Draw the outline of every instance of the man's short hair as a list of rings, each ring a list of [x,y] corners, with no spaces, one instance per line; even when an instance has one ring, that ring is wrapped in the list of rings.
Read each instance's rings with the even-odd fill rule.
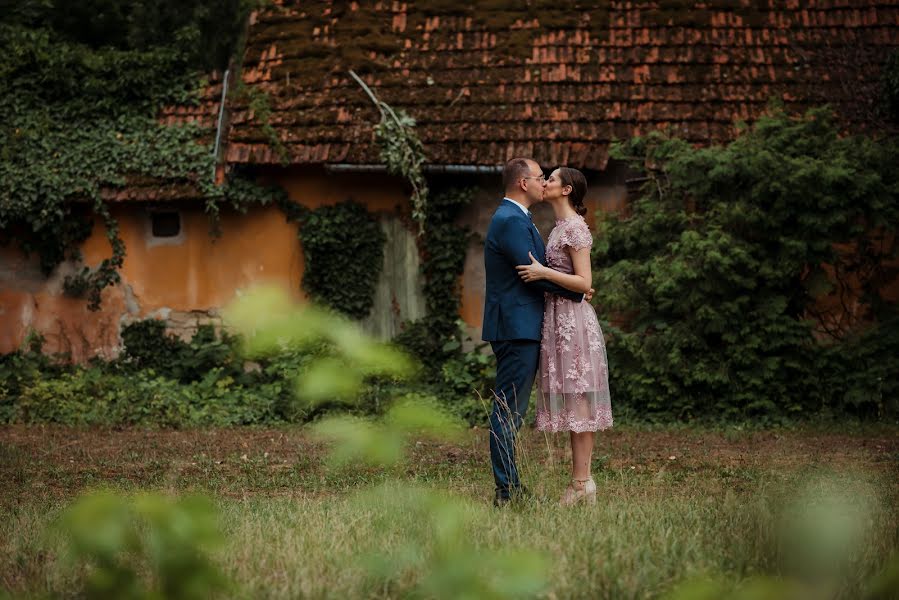
[[[506,163],[503,170],[503,184],[506,191],[516,186],[519,180],[530,175],[530,166],[528,161],[532,159],[520,158],[513,158]]]

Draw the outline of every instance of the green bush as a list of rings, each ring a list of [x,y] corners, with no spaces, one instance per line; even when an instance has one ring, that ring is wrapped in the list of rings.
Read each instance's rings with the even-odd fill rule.
[[[392,341],[418,359],[423,367],[415,379],[415,390],[421,391],[425,390],[440,401],[442,405],[472,425],[486,425],[489,410],[485,408],[485,401],[488,408],[492,400],[492,390],[495,384],[496,363],[494,354],[484,352],[485,343],[475,345],[472,339],[464,334],[462,321],[455,321],[455,330],[443,337],[438,337],[430,326],[430,319],[423,319],[410,324]],[[463,347],[471,347],[467,352]]]
[[[336,350],[333,343],[319,340],[297,347],[286,346],[253,361],[245,360],[242,338],[228,334],[216,335],[212,327],[201,327],[189,343],[165,334],[163,321],[147,320],[127,326],[124,331],[125,350],[121,358],[108,362],[97,361],[88,366],[76,366],[54,361],[40,353],[39,343],[27,351],[0,356],[0,422],[53,423],[82,426],[99,425],[148,425],[164,427],[255,425],[308,421],[333,410],[346,411],[347,405],[341,401],[308,403],[297,401],[297,384],[321,359],[334,358]],[[371,374],[365,378],[365,384],[351,411],[360,414],[380,414],[398,394],[413,391],[412,387],[386,375]]]
[[[428,373],[434,373],[439,371],[443,363],[451,357],[456,352],[444,349],[456,339],[453,335],[435,330],[430,319],[424,318],[416,321],[404,323],[403,330],[392,339],[393,343],[416,358],[425,368]]]
[[[169,427],[248,425],[277,423],[283,419],[284,394],[291,386],[285,382],[262,383],[253,387],[238,386],[231,378],[214,369],[202,380],[186,384],[156,374],[151,370],[125,375],[110,374],[96,368],[77,368],[55,378],[41,379],[23,390],[13,407],[12,420],[29,423],[49,422],[70,425],[132,425],[139,424]]]
[[[23,349],[4,355],[0,355],[0,423],[11,421],[15,413],[15,404],[22,391],[32,385],[43,377],[52,377],[64,371],[64,367],[42,353],[43,337],[31,331],[28,336]]]
[[[98,399],[98,388],[100,380],[105,378],[99,370],[88,371],[79,369],[73,372],[67,372],[56,378],[35,380],[29,387],[23,389],[14,407],[13,420],[27,423],[48,422],[70,424],[92,424],[106,419],[110,416],[105,412],[106,404]]]
[[[127,325],[122,330],[124,352],[116,365],[128,370],[152,369],[158,373],[183,382],[198,381],[206,377],[210,370],[217,369],[227,373],[237,379],[242,379],[243,361],[239,354],[239,340],[225,331],[218,335],[212,325],[201,325],[189,343],[165,333],[165,324],[162,320],[148,319]]]
[[[896,274],[888,265],[894,253],[881,251],[877,238],[880,233],[894,234],[899,218],[899,148],[897,140],[842,136],[827,109],[816,109],[797,119],[775,110],[725,147],[696,148],[684,141],[655,134],[616,146],[613,154],[647,173],[647,181],[626,219],[609,218],[600,224],[594,256],[597,279],[597,304],[604,319],[624,321],[622,330],[608,328],[612,397],[642,413],[677,417],[770,418],[811,416],[824,411],[882,416],[894,406],[899,356],[894,350],[874,360],[872,352],[895,349],[896,335],[889,307],[879,295],[880,286]],[[809,308],[831,287],[821,264],[832,264],[843,279],[866,272],[860,291],[862,306],[871,306],[870,318],[881,325],[862,338],[819,342]]]
[[[815,370],[807,387],[815,393],[814,400],[830,416],[850,414],[866,418],[874,418],[899,415],[899,328],[899,314],[895,314],[866,331],[843,340],[839,343],[820,349]]]
[[[494,354],[482,351],[487,344],[481,344],[466,352],[462,352],[451,358],[442,365],[440,386],[442,393],[436,395],[456,414],[472,425],[486,425],[492,404],[492,397],[496,373],[496,360]]]
[[[217,336],[211,327],[202,327],[188,343],[165,334],[162,321],[149,320],[129,325],[123,332],[126,348],[121,358],[108,363],[98,362],[84,367],[55,362],[40,353],[39,345],[26,351],[0,356],[0,422],[48,422],[72,425],[119,425],[140,424],[170,427],[243,425],[303,421],[310,413],[294,402],[295,381],[313,359],[326,353],[326,348],[317,345],[302,352],[288,350],[258,363],[245,362],[241,356],[237,337],[227,335]]]

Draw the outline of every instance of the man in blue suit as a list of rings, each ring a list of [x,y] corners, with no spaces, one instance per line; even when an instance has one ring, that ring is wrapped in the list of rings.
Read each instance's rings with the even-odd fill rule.
[[[544,308],[544,291],[579,301],[583,300],[584,294],[572,292],[546,280],[525,283],[519,276],[515,266],[530,264],[529,252],[545,265],[545,246],[540,234],[531,219],[530,206],[543,200],[545,177],[539,165],[533,159],[515,158],[506,164],[503,173],[505,197],[493,215],[486,237],[484,255],[486,275],[486,289],[482,340],[490,342],[497,360],[496,384],[490,423],[490,452],[496,487],[495,505],[504,505],[522,489],[515,461],[515,435],[527,410],[530,394],[537,370]]]

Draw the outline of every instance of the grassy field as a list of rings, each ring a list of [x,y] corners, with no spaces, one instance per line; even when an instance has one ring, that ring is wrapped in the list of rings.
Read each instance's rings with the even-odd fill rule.
[[[325,448],[301,428],[176,431],[136,430],[83,430],[59,427],[3,426],[0,437],[0,588],[17,595],[75,595],[82,571],[62,560],[63,539],[47,527],[80,492],[101,486],[123,491],[151,490],[177,495],[197,492],[213,496],[227,541],[214,559],[234,585],[231,595],[242,597],[403,597],[417,590],[428,595],[463,570],[497,556],[500,571],[505,550],[528,550],[530,558],[507,558],[540,583],[543,597],[639,598],[663,596],[685,580],[712,576],[734,587],[758,575],[816,576],[806,587],[826,597],[858,598],[899,547],[899,431],[893,428],[863,428],[858,430],[618,429],[599,436],[593,469],[601,495],[596,506],[561,510],[555,503],[565,484],[567,468],[566,438],[525,431],[522,444],[522,471],[534,498],[506,510],[492,509],[486,431],[473,429],[455,444],[414,441],[402,466],[387,470],[350,466],[328,467]],[[422,507],[436,490],[453,498],[457,554],[450,554],[441,540],[441,522]],[[797,558],[826,549],[828,543],[836,549],[811,567]],[[822,502],[828,512],[814,511]]]

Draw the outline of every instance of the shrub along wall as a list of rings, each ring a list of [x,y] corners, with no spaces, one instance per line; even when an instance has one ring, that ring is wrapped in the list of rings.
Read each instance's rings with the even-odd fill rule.
[[[206,425],[219,426],[270,423],[301,419],[293,403],[293,378],[305,369],[309,356],[287,353],[264,364],[246,364],[239,356],[237,338],[216,335],[211,326],[201,328],[189,343],[166,335],[162,321],[149,320],[128,325],[124,331],[125,350],[119,359],[85,366],[61,365],[41,353],[38,339],[28,349],[0,357],[0,421],[51,422],[75,425],[107,424],[142,424],[175,427]]]
[[[144,425],[170,427],[253,425],[308,421],[334,409],[366,415],[381,414],[395,398],[412,393],[432,392],[449,411],[474,423],[484,422],[483,410],[474,411],[469,399],[487,360],[482,354],[456,352],[452,376],[445,385],[427,370],[404,382],[382,376],[368,378],[358,403],[297,404],[295,397],[296,384],[315,360],[333,355],[333,349],[324,344],[301,350],[288,350],[265,360],[245,361],[238,337],[216,333],[211,326],[201,327],[189,343],[166,334],[163,321],[147,320],[131,324],[123,330],[124,350],[119,359],[82,366],[67,365],[41,353],[41,340],[33,337],[25,350],[0,356],[0,423],[13,422],[35,423],[48,422],[72,425]]]
[[[697,149],[683,141],[656,134],[618,145],[613,153],[649,175],[627,218],[608,218],[601,224],[593,257],[597,275],[597,304],[607,320],[622,320],[626,325],[609,331],[610,371],[613,403],[630,405],[637,414],[680,417],[806,416],[823,413],[881,417],[899,414],[899,324],[896,307],[881,296],[885,284],[897,278],[896,226],[899,221],[899,142],[894,138],[877,139],[841,135],[828,110],[818,109],[796,119],[775,110],[727,146]],[[855,293],[864,308],[855,327],[821,341],[814,333],[827,325],[810,317],[820,296],[835,292],[834,283],[860,277]],[[837,276],[824,272],[823,265],[832,265]]]

